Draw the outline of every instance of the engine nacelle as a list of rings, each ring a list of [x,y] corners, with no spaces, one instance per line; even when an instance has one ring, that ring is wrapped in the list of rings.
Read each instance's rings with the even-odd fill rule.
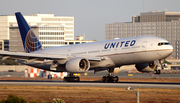
[[[71,59],[68,61],[67,62],[65,65],[66,70],[69,72],[75,73],[79,73],[88,71],[90,67],[90,63],[87,59],[79,57],[80,58],[75,58]]]
[[[138,71],[143,72],[152,72],[156,69],[156,65],[153,61],[153,63],[149,63],[137,64],[135,66]]]

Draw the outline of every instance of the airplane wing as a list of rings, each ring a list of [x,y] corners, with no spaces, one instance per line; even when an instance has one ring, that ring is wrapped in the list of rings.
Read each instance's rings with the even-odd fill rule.
[[[2,60],[9,58],[14,59],[23,60],[34,61],[38,60],[39,61],[44,61],[44,59],[57,60],[63,60],[69,58],[65,55],[59,55],[45,54],[38,54],[30,53],[16,52],[1,51],[0,52],[0,56]],[[104,59],[105,58],[99,57],[84,57],[86,58],[90,61],[100,61]]]
[[[64,55],[58,55],[44,54],[38,54],[30,53],[16,52],[1,51],[0,50],[0,55],[3,60],[8,58],[22,60],[31,60],[36,61],[34,60],[44,61],[44,59],[59,60],[63,59],[67,59],[68,58]]]

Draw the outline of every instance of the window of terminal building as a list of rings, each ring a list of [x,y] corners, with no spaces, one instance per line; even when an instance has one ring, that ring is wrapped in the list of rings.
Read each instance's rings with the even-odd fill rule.
[[[80,44],[80,42],[76,42],[75,44]]]
[[[2,42],[0,42],[0,50],[2,50]]]
[[[9,46],[4,46],[4,48],[9,48]]]
[[[9,41],[4,41],[4,44],[9,44]]]
[[[74,44],[74,42],[69,42],[69,46],[70,45]]]

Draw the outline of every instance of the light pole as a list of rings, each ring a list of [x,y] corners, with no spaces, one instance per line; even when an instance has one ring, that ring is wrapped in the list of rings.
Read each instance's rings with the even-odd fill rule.
[[[137,103],[139,103],[139,89],[137,89],[137,92],[131,87],[130,86],[125,89],[127,90],[133,90],[135,93],[137,97]]]

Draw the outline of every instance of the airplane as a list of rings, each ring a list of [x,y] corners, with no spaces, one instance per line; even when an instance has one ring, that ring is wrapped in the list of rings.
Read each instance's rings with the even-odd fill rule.
[[[9,52],[1,51],[0,56],[4,59],[10,58],[17,59],[20,63],[34,67],[50,71],[59,72],[67,72],[69,73],[67,77],[64,77],[64,80],[68,82],[77,82],[81,79],[77,76],[73,76],[73,73],[84,73],[90,70],[99,71],[108,70],[108,75],[102,77],[102,82],[118,82],[118,76],[114,76],[113,73],[115,67],[120,67],[124,65],[130,65],[135,64],[136,69],[141,72],[153,72],[160,75],[160,70],[157,69],[157,65],[154,61],[160,61],[167,57],[171,55],[173,51],[172,45],[166,40],[162,38],[154,36],[144,36],[125,38],[109,40],[94,42],[90,43],[78,44],[63,46],[54,47],[48,48],[43,49],[41,43],[36,36],[20,12],[15,13],[18,24],[25,53],[19,52]]]

